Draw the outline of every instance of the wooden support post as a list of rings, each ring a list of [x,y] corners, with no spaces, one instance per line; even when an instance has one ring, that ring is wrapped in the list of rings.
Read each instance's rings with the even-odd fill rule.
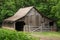
[[[42,33],[43,22],[41,25],[41,31]]]
[[[13,27],[15,30],[15,26],[16,22],[13,23]]]

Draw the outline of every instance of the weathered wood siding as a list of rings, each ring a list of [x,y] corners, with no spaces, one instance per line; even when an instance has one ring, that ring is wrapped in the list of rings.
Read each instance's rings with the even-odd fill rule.
[[[11,29],[14,30],[15,29],[14,26],[15,26],[14,23],[10,22],[3,22],[2,27],[7,29]]]

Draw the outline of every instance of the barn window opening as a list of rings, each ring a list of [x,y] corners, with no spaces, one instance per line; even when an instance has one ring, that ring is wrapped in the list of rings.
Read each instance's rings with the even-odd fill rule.
[[[49,26],[53,26],[54,23],[53,22],[49,22]]]
[[[25,23],[24,21],[19,21],[21,22],[16,22],[15,27],[16,30],[19,31],[23,31],[23,30]]]

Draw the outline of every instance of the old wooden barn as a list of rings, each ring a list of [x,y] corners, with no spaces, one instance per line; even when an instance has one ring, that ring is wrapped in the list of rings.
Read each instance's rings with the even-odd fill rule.
[[[14,16],[8,18],[3,21],[2,28],[12,29],[13,30],[22,31],[33,32],[46,31],[56,31],[56,25],[54,21],[54,20],[51,19],[45,16],[36,9],[36,8],[32,6],[30,7],[20,8],[16,13]]]

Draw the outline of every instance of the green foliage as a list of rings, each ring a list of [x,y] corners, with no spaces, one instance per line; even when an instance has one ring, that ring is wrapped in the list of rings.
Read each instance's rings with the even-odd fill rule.
[[[0,22],[1,22],[6,18],[12,16],[14,13],[16,8],[14,4],[16,3],[12,0],[3,0],[5,1],[1,0],[0,3],[1,1],[0,6]]]
[[[57,26],[60,27],[60,0],[57,5],[52,7],[51,12],[52,15],[53,13],[53,17],[57,19]]]
[[[10,30],[4,29],[0,29],[0,40],[33,40],[33,38],[32,36],[27,33],[23,32],[19,32]],[[34,39],[35,40],[35,37]]]
[[[60,5],[60,1],[59,3],[60,0],[0,0],[0,21],[1,23],[4,19],[9,17],[15,14],[18,9],[23,7],[30,6],[34,6],[41,12],[46,16],[53,19],[57,19],[58,21],[56,21],[58,26],[59,24],[60,26],[60,23],[57,23],[60,21],[60,7],[59,9]],[[58,19],[59,19],[59,20],[58,20]]]

